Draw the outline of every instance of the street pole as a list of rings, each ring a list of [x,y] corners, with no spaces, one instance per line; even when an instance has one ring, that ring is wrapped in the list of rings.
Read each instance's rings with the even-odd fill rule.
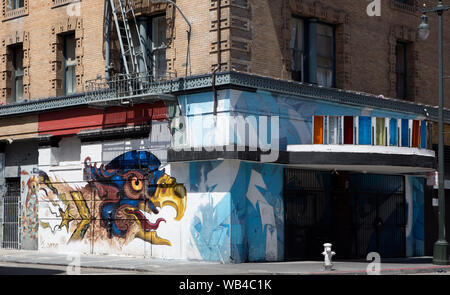
[[[438,44],[439,66],[438,70],[439,74],[438,87],[439,102],[438,123],[438,188],[439,232],[438,241],[434,244],[433,264],[444,265],[450,264],[448,253],[448,243],[446,239],[445,224],[445,201],[444,178],[444,135],[443,112],[443,13],[444,11],[442,1],[439,1],[437,13],[438,15]]]
[[[444,170],[444,133],[443,110],[444,85],[443,64],[443,13],[448,10],[450,10],[450,6],[445,6],[442,1],[438,1],[438,5],[434,8],[423,10],[422,21],[419,27],[419,36],[422,40],[426,40],[431,32],[428,23],[428,18],[425,14],[432,12],[438,14],[438,97],[438,163],[438,228],[438,240],[435,242],[433,252],[433,264],[446,265],[450,264],[448,253],[448,249],[449,245],[446,239],[445,222],[445,209]]]

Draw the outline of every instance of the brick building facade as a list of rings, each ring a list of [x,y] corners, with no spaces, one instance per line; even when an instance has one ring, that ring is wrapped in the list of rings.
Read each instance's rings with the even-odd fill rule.
[[[291,260],[315,257],[323,239],[336,243],[345,257],[364,257],[366,250],[379,251],[386,257],[425,255],[424,212],[425,176],[435,170],[435,156],[432,149],[437,99],[437,20],[430,16],[432,34],[428,41],[420,41],[417,36],[422,6],[420,1],[381,0],[381,16],[369,16],[367,10],[372,1],[358,0],[321,1],[305,0],[179,0],[152,4],[150,0],[134,0],[129,30],[118,6],[129,0],[3,0],[0,28],[0,169],[0,222],[2,247],[52,251],[77,250],[88,253],[118,253],[166,258],[197,259],[227,262]],[[240,142],[239,135],[228,133],[230,125],[243,117],[246,131],[276,130],[279,134],[271,136],[271,152],[279,153],[278,158],[268,163],[262,160],[267,154],[259,144],[269,138],[258,133],[257,142]],[[244,147],[244,152],[223,150],[230,146]],[[313,204],[323,219],[310,215]],[[351,213],[359,217],[357,226],[352,226]],[[450,47],[450,35],[446,33],[444,47]],[[10,213],[22,206],[21,217]],[[133,66],[141,70],[125,75]],[[450,124],[450,113],[446,111],[446,123]],[[445,26],[450,28],[450,18],[445,18]],[[167,205],[176,212],[161,210]],[[206,149],[219,146],[212,154]],[[450,134],[446,134],[446,143],[450,145]],[[430,0],[424,2],[429,6],[436,4]],[[302,210],[304,219],[295,213]]]
[[[322,2],[318,1],[243,1],[213,0],[196,3],[178,1],[179,6],[193,24],[190,48],[191,63],[189,73],[193,75],[211,73],[220,61],[222,71],[234,70],[287,80],[291,80],[291,31],[290,22],[293,15],[305,18],[313,18],[335,27],[335,58],[336,88],[365,92],[392,98],[396,98],[396,45],[399,41],[408,43],[408,88],[411,88],[407,100],[434,105],[437,94],[437,37],[435,33],[425,42],[418,40],[416,32],[422,9],[420,1],[408,1],[412,4],[405,4],[395,0],[381,1],[381,16],[369,17],[366,12],[368,3],[361,1]],[[3,1],[3,17],[0,29],[2,44],[2,101],[10,104],[12,71],[11,53],[7,49],[22,43],[24,76],[24,99],[37,99],[61,95],[61,73],[62,69],[61,36],[68,32],[74,32],[76,40],[76,65],[77,92],[83,92],[85,80],[95,79],[97,75],[104,75],[105,64],[103,39],[104,25],[104,3],[100,1],[53,1],[40,0],[31,2],[25,1],[24,8],[14,14],[6,9],[8,1]],[[176,72],[178,78],[185,75],[187,51],[187,25],[171,4],[151,4],[147,1],[140,1],[135,4],[136,16],[165,13],[167,28],[166,34],[167,42],[166,59],[168,71]],[[436,18],[430,17],[431,28],[437,28]],[[450,36],[445,36],[444,48],[450,45]],[[444,25],[449,25],[450,20],[446,17]],[[435,1],[425,1],[430,7]]]

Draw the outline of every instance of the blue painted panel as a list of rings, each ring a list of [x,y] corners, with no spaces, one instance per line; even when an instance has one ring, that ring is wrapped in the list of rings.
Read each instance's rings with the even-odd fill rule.
[[[420,147],[422,148],[426,148],[427,146],[427,132],[426,121],[422,120],[424,121],[421,121],[420,132]]]
[[[392,146],[397,146],[398,144],[398,120],[394,118],[391,118],[390,121],[389,130],[390,128],[390,140],[389,145]]]
[[[402,119],[401,122],[401,146],[404,147],[409,147],[409,120],[407,119]]]
[[[364,116],[360,116],[359,119],[359,141],[358,141],[360,145],[371,145],[372,134],[371,129],[372,131],[371,122],[371,117]]]

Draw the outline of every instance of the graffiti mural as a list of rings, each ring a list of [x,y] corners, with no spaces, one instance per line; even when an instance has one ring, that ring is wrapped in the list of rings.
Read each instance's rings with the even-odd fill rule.
[[[189,164],[189,186],[188,193],[195,195],[199,205],[193,213],[190,229],[191,233],[190,246],[196,249],[203,260],[211,261],[232,262],[259,261],[279,261],[283,259],[284,228],[284,214],[282,190],[282,167],[277,165],[246,163],[245,162],[233,163],[226,161],[212,161],[210,162],[198,162]],[[225,179],[223,175],[228,175]]]
[[[21,240],[22,249],[31,250],[37,250],[38,230],[39,225],[38,220],[38,209],[39,203],[38,199],[39,183],[37,175],[33,174],[34,167],[29,167],[23,166],[20,174],[21,178],[21,190],[22,212],[22,242]]]
[[[183,185],[177,183],[176,179],[166,174],[164,169],[160,169],[161,164],[158,158],[148,151],[129,151],[115,158],[106,165],[101,164],[98,168],[96,163],[91,163],[91,159],[87,157],[84,162],[84,178],[87,184],[83,186],[75,186],[67,183],[57,178],[52,178],[46,173],[40,170],[39,179],[42,199],[48,203],[50,212],[60,224],[41,221],[42,228],[50,228],[52,232],[66,230],[70,235],[67,243],[89,239],[94,242],[101,240],[114,241],[124,246],[137,238],[151,244],[171,246],[171,242],[166,238],[158,236],[158,227],[165,219],[157,216],[162,207],[169,206],[173,207],[176,212],[175,220],[179,221],[183,218],[186,207],[186,191]],[[156,217],[156,221],[150,221]]]

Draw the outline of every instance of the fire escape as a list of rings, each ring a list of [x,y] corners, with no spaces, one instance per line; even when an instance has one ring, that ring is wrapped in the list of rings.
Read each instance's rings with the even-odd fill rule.
[[[139,32],[133,6],[133,1],[127,0],[110,0],[110,4],[120,47],[123,64],[125,71],[125,75],[130,76],[137,74],[142,73],[147,71],[146,56],[145,58],[144,46],[142,43],[141,38],[138,38],[138,44],[134,45],[130,23],[134,24],[135,31]],[[118,19],[121,18],[121,23]],[[142,63],[139,63],[140,59]]]
[[[105,51],[107,65],[105,77],[97,77],[97,79],[86,81],[86,91],[92,105],[98,105],[103,106],[118,103],[122,105],[133,103],[132,101],[140,98],[147,99],[151,96],[158,96],[159,99],[166,100],[173,100],[173,96],[169,94],[165,94],[155,89],[161,81],[168,80],[174,78],[170,73],[166,73],[163,79],[154,77],[147,64],[146,48],[141,39],[134,8],[133,6],[142,2],[142,0],[105,0],[105,43],[108,47]],[[120,48],[121,72],[110,77],[109,55],[109,45],[111,41],[109,35],[110,21],[111,15],[113,20],[117,39]]]

